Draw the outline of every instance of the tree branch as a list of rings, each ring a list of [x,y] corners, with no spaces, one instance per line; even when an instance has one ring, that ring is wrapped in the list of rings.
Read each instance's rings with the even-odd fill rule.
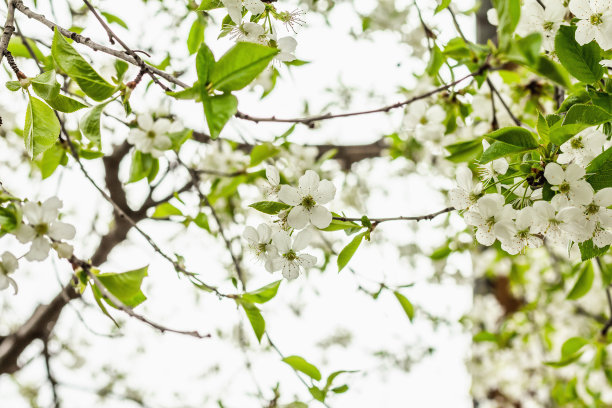
[[[448,207],[444,209],[437,212],[425,215],[419,216],[404,216],[384,218],[370,218],[369,220],[374,224],[378,224],[383,222],[394,221],[415,221],[430,220],[442,214],[448,213],[453,211],[456,209],[453,207]],[[361,218],[334,217],[333,218],[334,220],[345,221],[350,221],[354,222],[357,221],[361,221]]]
[[[9,0],[7,4],[7,18],[5,22],[3,32],[0,38],[0,64],[4,56],[5,51],[6,51],[12,35],[15,30],[14,23],[14,13],[15,7],[12,1]]]

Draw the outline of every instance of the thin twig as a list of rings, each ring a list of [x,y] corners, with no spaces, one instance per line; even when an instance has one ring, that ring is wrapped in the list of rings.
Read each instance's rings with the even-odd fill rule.
[[[42,15],[31,10],[23,4],[23,0],[14,0],[13,3],[16,9],[28,17],[38,21],[53,30],[56,28],[60,34],[92,49],[95,51],[99,51],[123,60],[134,65],[140,66],[137,60],[126,51],[121,51],[110,48],[94,42],[89,38],[66,29],[49,20]],[[190,86],[171,75],[161,70],[150,65],[146,64],[147,70],[165,79],[170,82],[183,88],[189,88]]]
[[[408,105],[419,100],[425,99],[440,92],[448,89],[472,77],[477,76],[489,69],[488,63],[485,63],[477,70],[448,84],[443,85],[423,94],[413,97],[401,102],[375,109],[338,114],[326,114],[315,116],[300,118],[278,118],[274,116],[270,117],[254,117],[238,111],[235,116],[242,119],[252,121],[256,123],[263,122],[301,123],[313,128],[315,122],[331,119],[356,116],[377,113],[385,112]]]
[[[60,401],[57,389],[58,383],[53,374],[51,368],[50,364],[51,356],[49,352],[48,345],[49,338],[43,338],[43,354],[45,362],[47,377],[51,386],[53,397],[53,408],[60,408]]]
[[[453,207],[448,207],[444,209],[434,213],[420,216],[403,216],[384,218],[371,218],[369,219],[371,223],[376,224],[389,221],[415,221],[430,220],[442,214],[448,213],[453,211],[456,209]],[[334,220],[343,221],[350,221],[354,222],[357,221],[361,221],[361,218],[335,217],[333,217]]]

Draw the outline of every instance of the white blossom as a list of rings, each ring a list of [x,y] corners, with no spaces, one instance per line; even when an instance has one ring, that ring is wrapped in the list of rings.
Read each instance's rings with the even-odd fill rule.
[[[525,247],[534,248],[540,247],[543,243],[542,239],[536,234],[538,233],[535,222],[536,216],[535,211],[533,207],[526,207],[518,211],[512,236],[508,239],[501,239],[501,248],[513,256],[523,251]]]
[[[465,219],[467,224],[477,227],[476,237],[477,241],[483,245],[489,246],[493,244],[496,239],[507,240],[511,239],[512,224],[512,220],[515,210],[509,205],[504,205],[505,198],[500,194],[487,194],[479,199],[476,206],[470,209],[465,215]]]
[[[18,291],[18,287],[16,282],[8,275],[12,273],[17,269],[18,265],[18,260],[11,252],[6,251],[1,255],[0,270],[0,290],[3,290],[9,287],[9,285],[13,287],[15,295]]]
[[[290,36],[286,36],[281,38],[276,41],[276,45],[280,52],[275,56],[275,59],[282,62],[288,62],[296,60],[294,53],[297,47],[297,42],[294,38]]]
[[[560,147],[563,153],[559,154],[557,161],[562,164],[567,164],[574,162],[582,166],[586,166],[592,159],[602,152],[603,146],[607,138],[605,134],[598,130],[593,128],[589,128],[584,130],[562,144]]]
[[[542,46],[547,51],[554,51],[554,40],[557,32],[560,26],[564,21],[566,10],[561,1],[557,0],[543,0],[544,8],[535,0],[527,0],[524,5],[521,11],[521,20],[519,26],[519,30],[529,33],[536,32],[542,34]]]
[[[482,181],[487,182],[491,180],[497,181],[496,174],[502,175],[506,173],[509,167],[508,161],[504,158],[500,158],[491,161],[485,164],[478,165],[478,174]],[[491,145],[484,139],[482,141],[483,151],[486,151]],[[500,192],[501,187],[497,184],[498,192]]]
[[[299,186],[297,189],[287,185],[282,185],[278,194],[280,200],[287,204],[294,206],[290,211],[287,220],[290,227],[297,229],[303,229],[309,222],[318,228],[326,228],[332,222],[332,216],[328,209],[318,204],[325,204],[331,201],[335,197],[336,190],[333,184],[327,180],[321,180],[316,172],[308,169],[305,174],[299,178]]]
[[[27,202],[23,204],[23,213],[29,224],[22,224],[15,233],[18,240],[22,243],[32,242],[29,252],[24,256],[29,261],[42,261],[47,257],[52,245],[52,241],[58,241],[74,238],[76,231],[74,226],[57,220],[62,203],[57,197],[51,197],[41,204],[40,202]],[[62,248],[62,254],[66,254],[66,248]]]
[[[272,243],[272,229],[269,225],[262,223],[256,229],[251,226],[247,226],[243,233],[243,237],[248,241],[248,246],[254,253],[257,258],[265,263],[265,268],[270,272],[274,272],[272,261],[274,258],[278,257],[278,252],[276,248]]]
[[[571,0],[569,4],[569,10],[581,21],[578,21],[575,37],[577,42],[582,45],[589,43],[594,40],[605,50],[612,48],[612,3],[605,0]]]
[[[300,267],[306,269],[315,265],[317,261],[316,257],[308,254],[300,254],[299,252],[306,248],[311,238],[310,231],[306,230],[298,232],[293,241],[289,233],[285,231],[279,231],[272,236],[272,241],[278,251],[280,256],[272,260],[271,264],[274,271],[281,270],[284,277],[289,280],[293,280],[299,276]]]
[[[565,170],[557,163],[551,162],[546,165],[544,175],[547,181],[553,186],[552,190],[564,195],[574,204],[584,205],[590,203],[593,197],[593,189],[590,184],[583,179],[586,173],[585,169],[574,163],[568,165]]]
[[[172,148],[172,142],[167,133],[179,132],[181,128],[179,124],[172,122],[166,118],[154,120],[152,116],[147,114],[142,114],[137,116],[138,128],[131,129],[127,139],[130,144],[134,145],[136,149],[144,153],[149,153],[155,157],[160,157],[164,151]]]
[[[455,209],[460,210],[468,209],[471,206],[478,200],[482,193],[482,182],[474,185],[472,172],[466,167],[461,167],[457,169],[457,183],[458,187],[449,192],[449,197],[451,204]]]

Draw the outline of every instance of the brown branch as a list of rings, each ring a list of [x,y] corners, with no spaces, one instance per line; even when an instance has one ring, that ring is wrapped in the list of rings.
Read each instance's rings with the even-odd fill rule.
[[[43,341],[43,355],[45,362],[45,366],[48,380],[51,386],[53,398],[53,408],[60,408],[60,401],[57,389],[58,383],[53,374],[51,368],[50,359],[51,361],[51,356],[48,347],[49,338],[45,338]]]
[[[299,123],[312,127],[317,121],[339,118],[350,117],[375,113],[390,112],[388,111],[408,105],[419,100],[425,99],[438,93],[448,89],[472,77],[480,75],[490,67],[487,62],[477,70],[448,84],[443,85],[423,94],[413,97],[401,102],[375,109],[337,114],[331,114],[331,113],[315,116],[300,118],[278,118],[274,116],[270,117],[254,117],[238,111],[235,116],[242,119],[252,121],[256,123],[263,122]]]
[[[419,216],[404,216],[384,218],[368,218],[372,224],[378,224],[383,222],[394,221],[414,221],[431,220],[436,217],[440,215],[454,211],[456,209],[453,207],[448,207],[444,209],[437,212],[425,215]],[[343,221],[350,221],[352,222],[361,221],[361,218],[335,217],[333,217],[334,220]]]
[[[3,32],[0,38],[0,64],[7,49],[12,35],[15,30],[14,23],[14,14],[15,6],[12,1],[9,0],[7,6],[7,18],[5,22]]]
[[[121,51],[110,48],[94,42],[89,38],[68,30],[45,18],[44,16],[33,11],[23,4],[23,0],[14,0],[13,2],[16,9],[28,17],[38,21],[53,30],[56,28],[60,34],[92,49],[95,51],[99,51],[123,60],[136,66],[140,66],[138,61],[126,51]],[[183,88],[189,88],[190,86],[171,75],[163,71],[148,64],[146,65],[148,71],[165,79],[170,82]]]

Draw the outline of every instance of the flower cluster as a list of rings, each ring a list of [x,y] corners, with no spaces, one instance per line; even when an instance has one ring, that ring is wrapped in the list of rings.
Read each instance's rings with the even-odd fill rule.
[[[15,235],[18,241],[24,244],[29,244],[29,250],[22,256],[28,261],[42,261],[47,258],[51,249],[55,250],[60,258],[71,258],[74,247],[63,240],[69,240],[74,238],[76,231],[73,225],[58,220],[59,210],[62,206],[62,202],[56,197],[52,197],[42,202],[34,202],[28,201],[21,203],[16,200],[5,208],[5,213],[11,216],[6,219],[22,219],[18,225],[2,225],[3,229]],[[18,268],[18,258],[6,250],[0,258],[0,290],[6,289],[10,284],[17,292],[17,283],[9,276]]]
[[[231,38],[237,41],[241,41],[250,42],[277,48],[280,52],[276,55],[275,59],[281,62],[289,62],[295,60],[294,52],[297,46],[297,42],[293,37],[289,36],[278,38],[277,31],[272,24],[272,18],[277,20],[295,32],[294,25],[301,25],[305,22],[301,19],[303,13],[299,10],[288,12],[278,12],[272,4],[266,4],[260,0],[222,0],[223,5],[227,10],[233,25],[224,28],[229,32]],[[249,21],[243,22],[243,7],[246,11],[251,13],[251,17]]]
[[[608,187],[597,191],[585,180],[586,172],[585,167],[597,154],[602,152],[607,143],[605,135],[597,130],[590,128],[581,132],[561,145],[561,153],[556,156],[557,161],[539,162],[526,174],[515,173],[514,175],[498,179],[495,175],[495,163],[490,167],[494,177],[486,179],[481,175],[483,182],[474,183],[471,171],[466,166],[457,170],[457,187],[450,192],[450,201],[455,208],[463,211],[466,223],[476,228],[476,239],[480,244],[489,246],[499,239],[502,249],[511,254],[516,254],[528,247],[535,248],[542,245],[544,238],[556,244],[582,243],[591,240],[595,247],[602,248],[612,244],[612,210],[608,209],[612,204],[612,188]],[[500,175],[508,171],[508,163],[498,164]],[[543,189],[546,184],[547,190],[545,197]],[[493,184],[498,188],[492,192]]]
[[[308,169],[305,174],[300,177],[297,188],[286,184],[280,184],[280,174],[276,168],[269,166],[265,169],[269,185],[266,189],[267,195],[277,197],[281,202],[266,202],[284,210],[272,211],[264,211],[275,213],[277,218],[272,224],[261,224],[256,229],[250,226],[246,226],[243,236],[248,241],[248,246],[254,253],[256,257],[265,263],[265,267],[270,273],[280,270],[285,278],[291,280],[299,276],[300,268],[306,269],[315,265],[317,261],[316,257],[302,252],[308,245],[312,238],[312,230],[304,229],[310,225],[320,229],[328,227],[332,220],[332,214],[321,204],[327,204],[334,198],[336,190],[333,184],[327,180],[320,180],[318,173]]]
[[[137,118],[138,127],[131,129],[127,139],[130,144],[134,145],[136,149],[144,153],[149,153],[154,157],[160,157],[164,151],[171,149],[173,144],[169,134],[178,132],[183,128],[177,123],[172,121],[167,118],[161,118],[155,119],[151,114],[139,114]]]

